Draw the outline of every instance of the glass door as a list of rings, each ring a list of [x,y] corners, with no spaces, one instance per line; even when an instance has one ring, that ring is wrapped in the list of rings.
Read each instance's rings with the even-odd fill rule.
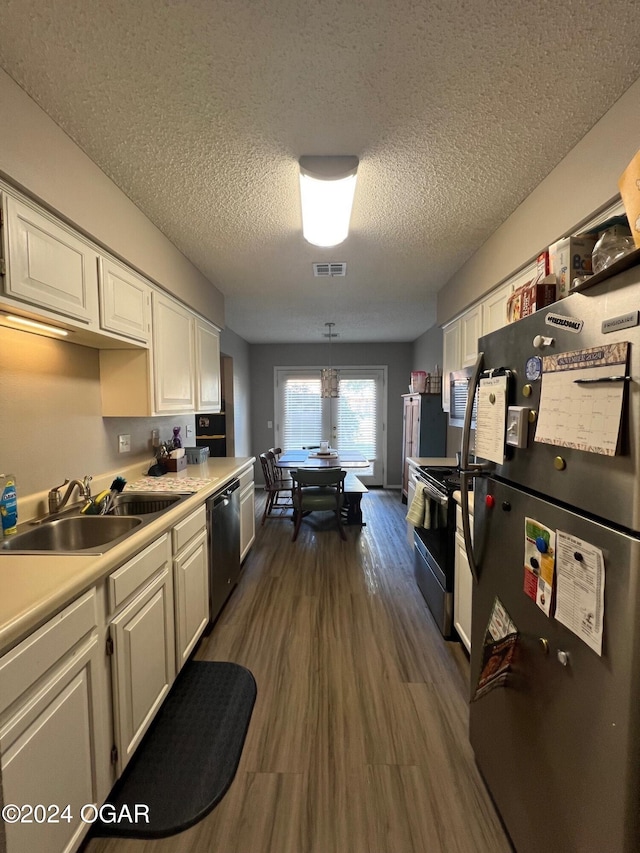
[[[385,369],[381,367],[369,368],[346,368],[339,368],[339,396],[335,398],[320,398],[320,372],[318,368],[276,368],[276,444],[286,450],[298,449],[305,446],[319,446],[320,440],[328,439],[332,447],[339,450],[360,451],[370,462],[369,468],[354,473],[367,485],[382,485],[384,481],[383,454]]]

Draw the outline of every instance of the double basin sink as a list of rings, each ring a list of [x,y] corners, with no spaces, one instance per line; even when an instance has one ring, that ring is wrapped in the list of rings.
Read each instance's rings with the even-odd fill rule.
[[[78,509],[42,520],[21,525],[17,533],[0,541],[0,552],[16,554],[69,553],[101,554],[118,544],[131,534],[190,496],[189,494],[124,492],[116,496],[107,515],[82,515]]]

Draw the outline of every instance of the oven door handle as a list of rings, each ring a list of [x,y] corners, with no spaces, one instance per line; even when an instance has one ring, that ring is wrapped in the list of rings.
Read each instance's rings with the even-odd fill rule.
[[[443,507],[446,507],[448,503],[448,497],[443,495],[427,482],[418,475],[416,481],[422,484],[425,493],[429,498]]]

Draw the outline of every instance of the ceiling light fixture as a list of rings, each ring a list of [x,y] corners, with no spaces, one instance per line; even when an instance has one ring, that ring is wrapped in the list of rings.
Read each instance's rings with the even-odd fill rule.
[[[337,333],[333,333],[334,322],[328,322],[324,324],[328,328],[328,332],[324,333],[324,337],[329,338],[329,368],[321,368],[321,398],[335,398],[339,397],[339,371],[332,366],[332,352],[331,347],[332,339],[338,336]]]
[[[14,323],[27,326],[31,328],[35,331],[42,331],[64,336],[68,336],[69,332],[63,329],[45,324],[25,318],[13,315],[5,315],[6,319]]]
[[[359,162],[357,156],[302,156],[299,162],[303,236],[311,244],[322,247],[331,247],[342,243],[348,235],[349,224],[354,197],[357,172]]]

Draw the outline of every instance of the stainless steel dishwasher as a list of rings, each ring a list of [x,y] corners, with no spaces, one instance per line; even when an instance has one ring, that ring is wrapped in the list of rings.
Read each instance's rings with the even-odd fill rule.
[[[221,490],[210,497],[206,502],[209,557],[209,623],[205,632],[210,632],[216,619],[237,583],[240,571],[240,503],[239,480],[234,479]]]

